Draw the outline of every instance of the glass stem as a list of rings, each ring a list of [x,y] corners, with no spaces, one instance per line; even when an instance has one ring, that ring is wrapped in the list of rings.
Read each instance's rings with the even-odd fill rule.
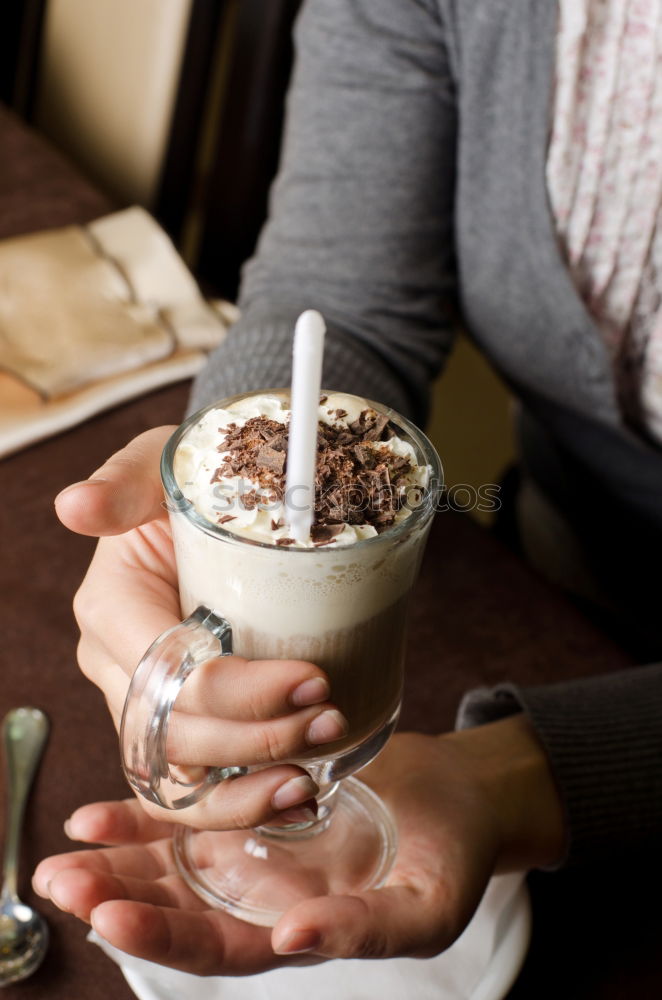
[[[311,825],[315,828],[315,832],[320,832],[324,829],[326,829],[331,821],[336,801],[338,791],[341,783],[337,781],[321,787],[320,792],[316,798],[318,809],[316,822]]]

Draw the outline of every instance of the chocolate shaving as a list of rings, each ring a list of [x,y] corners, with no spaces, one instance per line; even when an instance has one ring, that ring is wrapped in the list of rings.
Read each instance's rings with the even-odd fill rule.
[[[340,532],[345,523],[352,525],[372,525],[380,533],[392,524],[404,500],[403,490],[412,467],[408,459],[394,454],[388,447],[376,447],[376,442],[387,441],[394,433],[388,417],[367,407],[349,426],[339,423],[327,424],[321,421],[318,426],[314,521],[311,535],[315,545],[329,544]],[[285,493],[288,428],[279,422],[261,416],[250,418],[242,427],[231,423],[218,450],[223,453],[221,464],[214,474],[212,483],[227,477],[242,477],[257,485],[261,492],[251,489],[239,497],[245,508],[251,510],[266,500],[272,503],[282,499]],[[328,412],[340,420],[347,412],[339,408]],[[277,541],[277,545],[292,545],[295,540],[284,538]],[[285,524],[271,520],[274,532]]]
[[[377,441],[382,439],[382,435],[389,422],[388,417],[383,414],[378,414],[371,410],[374,415],[365,429],[363,433],[363,441]],[[371,411],[363,411],[362,415]]]
[[[341,524],[314,524],[311,529],[311,538],[314,543],[326,544],[332,541],[336,536],[342,532],[344,526]]]
[[[236,519],[236,516],[227,514],[221,516],[217,519],[217,523],[220,525],[227,523]]]
[[[266,469],[278,474],[282,473],[285,466],[286,454],[284,450],[277,450],[272,447],[266,445],[260,448],[256,457],[256,462]]]
[[[291,538],[284,537],[277,540],[276,543],[277,546],[289,546],[295,544],[295,539]]]
[[[374,453],[375,452],[367,448],[363,445],[358,444],[353,446],[353,452],[356,459],[359,464],[364,467],[369,467],[370,460]]]
[[[339,533],[344,523],[370,525],[380,532],[391,526],[403,501],[401,487],[412,468],[408,459],[395,455],[387,448],[374,447],[375,442],[391,436],[388,418],[371,409],[365,409],[347,428],[320,424],[318,435],[318,461],[317,465],[315,526],[329,526]]]
[[[238,497],[246,510],[252,510],[256,508],[263,498],[258,494],[256,490],[251,490]]]

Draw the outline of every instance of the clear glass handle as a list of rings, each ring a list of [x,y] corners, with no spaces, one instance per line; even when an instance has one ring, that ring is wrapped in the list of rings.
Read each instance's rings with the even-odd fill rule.
[[[124,706],[120,732],[120,750],[124,772],[132,788],[145,798],[165,808],[179,809],[192,805],[204,796],[219,782],[246,772],[246,767],[207,768],[202,779],[186,781],[172,771],[167,758],[166,747],[170,716],[181,687],[192,672],[213,658],[232,654],[232,631],[228,622],[202,605],[186,620],[163,633],[149,648],[135,670]]]

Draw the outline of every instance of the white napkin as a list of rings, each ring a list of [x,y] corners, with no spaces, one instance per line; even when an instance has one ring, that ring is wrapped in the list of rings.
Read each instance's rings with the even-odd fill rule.
[[[207,352],[220,343],[239,313],[229,302],[207,302],[169,238],[150,214],[135,206],[97,220],[86,226],[72,226],[0,240],[0,457],[74,425],[100,411],[161,386],[194,375],[204,364]]]
[[[309,996],[319,1000],[494,1000],[500,1000],[512,985],[526,953],[530,935],[530,911],[527,891],[521,874],[493,877],[471,923],[454,945],[441,955],[425,960],[402,958],[386,960],[336,960],[314,966],[285,968],[249,977],[199,977],[168,969],[130,956],[116,949],[91,931],[88,939],[95,942],[121,967],[127,981],[140,1000],[287,1000]]]

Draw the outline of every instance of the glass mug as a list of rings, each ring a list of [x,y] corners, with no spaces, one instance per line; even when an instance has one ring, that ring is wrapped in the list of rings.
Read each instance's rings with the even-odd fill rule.
[[[182,877],[205,900],[249,922],[272,926],[285,909],[304,897],[372,889],[384,883],[396,853],[395,825],[377,795],[351,775],[377,756],[396,726],[401,700],[408,598],[418,572],[441,481],[441,465],[433,446],[413,424],[393,411],[367,400],[361,403],[387,416],[397,434],[414,448],[418,464],[429,469],[428,485],[408,496],[410,514],[380,534],[348,545],[305,548],[277,545],[240,536],[200,515],[178,485],[173,467],[178,446],[209,409],[226,408],[249,396],[277,396],[289,405],[288,390],[262,390],[212,404],[190,417],[175,431],[163,450],[161,473],[174,544],[182,611],[188,618],[156,639],[137,667],[125,703],[120,736],[123,768],[132,788],[147,799],[175,811],[194,804],[220,781],[246,773],[246,767],[206,768],[203,773],[185,775],[167,761],[166,746],[169,720],[179,691],[192,672],[220,656],[234,654],[251,659],[300,659],[314,662],[326,672],[331,685],[331,698],[349,722],[348,735],[325,748],[313,748],[293,761],[306,769],[320,787],[317,820],[238,831],[208,831],[179,827],[174,838],[175,857]]]

